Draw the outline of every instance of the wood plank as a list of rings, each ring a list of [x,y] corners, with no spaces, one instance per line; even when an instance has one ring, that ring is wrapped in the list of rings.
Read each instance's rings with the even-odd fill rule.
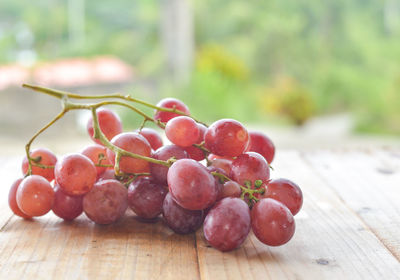
[[[324,151],[312,153],[306,153],[304,157],[314,170],[316,170],[331,189],[335,191],[346,204],[356,213],[361,217],[366,224],[378,237],[396,257],[400,261],[400,156],[396,156],[395,151],[376,150],[358,151],[346,151],[330,152]]]
[[[177,235],[165,227],[160,220],[157,224],[146,224],[138,222],[131,214],[115,224],[107,226],[98,226],[89,221],[83,216],[71,223],[64,222],[49,213],[46,217],[28,221],[15,217],[5,226],[0,237],[1,254],[0,259],[0,279],[134,279],[199,279],[199,275],[195,245],[194,235]]]
[[[400,264],[375,235],[365,225],[363,221],[343,203],[337,195],[328,187],[326,182],[318,175],[316,170],[307,165],[297,152],[281,152],[274,163],[273,177],[285,177],[291,179],[300,185],[304,193],[304,205],[302,210],[296,217],[297,228],[294,238],[286,245],[279,247],[269,247],[262,244],[252,234],[240,249],[227,253],[222,253],[208,247],[201,232],[197,233],[200,274],[203,279],[347,279],[397,279],[400,274]]]

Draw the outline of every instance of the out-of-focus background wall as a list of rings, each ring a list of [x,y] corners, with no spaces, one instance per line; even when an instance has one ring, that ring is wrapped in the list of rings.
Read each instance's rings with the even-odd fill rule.
[[[1,0],[0,5],[0,141],[3,151],[10,151],[9,144],[20,145],[59,110],[58,100],[22,89],[19,85],[26,82],[88,94],[121,91],[155,103],[164,96],[173,96],[181,99],[190,106],[193,116],[208,122],[221,118],[234,118],[263,130],[273,138],[279,148],[303,148],[399,144],[400,130],[400,0],[300,0],[296,1],[274,0],[269,1],[175,0],[150,1],[146,0],[36,0]],[[78,124],[83,117],[79,114],[73,114],[48,133],[49,145],[72,143],[84,134]],[[121,111],[125,127],[129,129],[140,123],[140,119],[125,111]]]

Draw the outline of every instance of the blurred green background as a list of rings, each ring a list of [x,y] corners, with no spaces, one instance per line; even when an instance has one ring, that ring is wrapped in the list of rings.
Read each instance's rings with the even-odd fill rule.
[[[107,89],[120,89],[122,83],[124,91],[154,102],[165,96],[174,96],[186,101],[195,116],[208,122],[224,117],[236,118],[244,122],[301,126],[314,118],[345,113],[354,123],[352,129],[357,132],[400,135],[400,0],[302,0],[238,1],[204,0],[200,1],[178,0],[151,1],[147,0],[97,0],[36,0],[1,0],[0,5],[0,77],[2,67],[18,64],[29,70],[29,82],[39,82],[31,72],[44,63],[73,58],[92,59],[106,55],[118,59],[133,69],[133,78],[109,84]],[[59,88],[76,88],[72,78],[70,83],[49,82],[44,84]],[[90,79],[79,87],[85,92],[102,82]],[[18,85],[7,85],[1,90],[5,92]]]

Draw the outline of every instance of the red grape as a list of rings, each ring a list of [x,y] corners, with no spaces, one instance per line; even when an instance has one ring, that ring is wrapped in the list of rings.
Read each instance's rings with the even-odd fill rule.
[[[97,164],[106,165],[110,165],[110,162],[107,157],[107,150],[104,146],[98,145],[89,145],[82,150],[81,153],[90,159],[95,165]],[[104,173],[107,169],[107,167],[104,167],[96,166],[97,173],[97,177]],[[99,161],[100,157],[104,158],[103,159]]]
[[[225,174],[230,175],[232,167],[232,161],[234,160],[224,159],[213,159],[211,162],[211,166],[213,166],[215,167],[223,170]]]
[[[185,150],[188,154],[190,158],[195,160],[198,161],[205,159],[205,155],[203,151],[200,149],[194,146],[188,146],[190,147],[186,147]],[[207,127],[202,124],[197,123],[198,128],[200,133],[199,132],[199,136],[195,144],[199,144],[203,142],[204,140],[204,135],[207,129]]]
[[[12,184],[12,185],[9,192],[8,201],[10,209],[12,210],[14,214],[20,217],[27,219],[31,218],[31,216],[27,215],[23,212],[21,210],[18,206],[16,199],[16,194],[21,182],[24,179],[22,178],[18,179]]]
[[[182,147],[188,147],[196,143],[199,137],[200,133],[199,129],[196,122],[192,118],[185,116],[180,116],[172,119],[167,122],[165,129],[165,133],[167,137],[172,143]]]
[[[190,114],[188,107],[181,101],[177,99],[173,98],[166,98],[159,101],[156,106],[158,107],[167,108],[171,108],[169,109],[175,108],[180,111],[188,115]],[[171,119],[178,116],[182,116],[180,114],[155,110],[154,118],[155,120],[159,120],[163,123],[166,123]]]
[[[54,190],[55,194],[54,204],[52,208],[53,213],[59,217],[65,220],[72,220],[79,216],[83,211],[83,196],[71,196],[63,192],[59,186],[55,186]]]
[[[129,132],[127,133],[122,133],[114,137],[111,141],[111,143],[129,152],[147,157],[151,157],[151,149],[150,145],[146,139],[142,136],[136,133]],[[133,158],[128,156],[122,156],[120,162],[120,171],[127,173],[138,173],[149,172],[149,162],[145,160]],[[108,149],[107,152],[108,157],[113,165],[115,164],[115,156],[114,152]]]
[[[34,149],[30,154],[31,158],[35,159],[40,157],[40,159],[37,163],[44,165],[51,166],[55,167],[53,166],[55,165],[57,161],[57,157],[49,150],[45,148]],[[54,179],[54,168],[42,168],[34,165],[34,162],[32,162],[32,174],[37,175],[39,175],[45,178],[50,182]],[[26,175],[28,171],[28,160],[26,156],[25,156],[22,162],[22,172],[25,176]]]
[[[188,210],[183,208],[176,203],[173,199],[170,193],[168,193],[165,198],[163,204],[163,216],[165,221],[170,228],[177,233],[181,234],[185,234],[189,233],[194,232],[199,228],[200,228],[203,221],[203,210]]]
[[[116,179],[115,175],[115,171],[113,169],[109,169],[107,170],[97,178],[97,181],[113,179],[115,180]]]
[[[154,152],[152,156],[154,159],[163,160],[167,160],[171,158],[171,157],[175,157],[175,159],[180,160],[178,159],[188,158],[186,151],[182,148],[178,146],[174,145],[167,145],[160,148],[156,151]],[[151,163],[150,164],[150,168],[151,174],[154,180],[162,184],[167,185],[167,179],[168,167],[159,164]]]
[[[239,247],[245,240],[250,230],[250,211],[248,205],[242,200],[238,198],[232,198],[228,197],[221,200],[215,204],[206,217],[203,225],[204,235],[209,244],[220,251],[229,251]]]
[[[169,168],[167,178],[169,189],[176,202],[183,208],[191,210],[202,210],[212,205],[216,200],[218,193],[215,184],[215,180],[205,167],[196,161],[191,159],[181,159],[176,162]]]
[[[223,184],[221,195],[220,194],[221,199],[227,197],[240,197],[241,193],[241,189],[240,184],[234,181],[228,181]]]
[[[230,119],[222,119],[213,123],[207,130],[205,134],[205,146],[214,154],[222,156],[232,157],[236,157],[244,152],[248,144],[249,140],[249,136],[247,131],[244,126],[240,123],[234,120]]]
[[[37,175],[31,175],[22,180],[17,190],[16,197],[17,204],[20,210],[24,213],[29,216],[40,216],[44,215],[50,211],[53,205],[54,201],[54,193],[53,189],[48,181],[44,177]]]
[[[245,185],[246,182],[250,182],[252,186],[256,180],[260,180],[263,182],[267,182],[270,177],[270,169],[268,164],[264,157],[257,153],[253,152],[246,152],[235,159],[232,163],[231,176],[234,180],[240,184]]]
[[[139,133],[139,131],[135,131],[144,137],[148,142],[153,150],[157,150],[159,148],[163,146],[163,142],[161,137],[155,129],[143,127]]]
[[[57,163],[55,167],[55,176],[56,182],[65,193],[69,195],[83,195],[91,190],[96,180],[97,174],[96,168],[91,160],[87,157],[83,155],[79,154],[70,154],[65,156],[59,161]]]
[[[298,185],[291,181],[286,179],[281,178],[279,179],[275,179],[270,181],[267,185],[266,191],[262,195],[263,198],[271,198],[276,200],[284,204],[291,212],[293,216],[297,214],[302,207],[303,199],[302,191]]]
[[[280,202],[270,198],[263,198],[254,205],[251,211],[251,217],[252,229],[256,237],[263,243],[270,246],[279,246],[288,242],[292,237],[295,231],[295,222],[293,216],[288,208]]]
[[[224,159],[228,160],[233,161],[234,158],[233,157],[229,157],[221,156],[214,154],[210,153],[212,154],[209,154],[207,158],[208,158],[209,161],[212,161],[216,159]]]
[[[269,138],[264,134],[260,132],[252,131],[250,133],[249,131],[250,141],[248,151],[256,152],[260,154],[266,159],[269,164],[273,161],[275,153],[275,147],[273,143],[270,138]]]
[[[83,209],[88,218],[98,224],[110,224],[114,222],[123,216],[128,206],[127,191],[123,184],[116,180],[105,180],[96,183],[92,190],[83,197]]]
[[[123,130],[121,121],[117,114],[110,110],[105,108],[101,108],[96,111],[100,129],[108,140],[110,140],[116,135],[122,133]],[[98,139],[94,139],[93,136],[94,132],[93,125],[93,120],[91,115],[87,123],[87,129],[88,133],[93,140],[97,143],[102,145],[102,144]]]
[[[153,219],[162,213],[162,207],[164,199],[168,191],[166,187],[153,182],[150,178],[144,177],[136,180],[130,184],[128,191],[128,203],[130,208],[140,217],[146,219]]]

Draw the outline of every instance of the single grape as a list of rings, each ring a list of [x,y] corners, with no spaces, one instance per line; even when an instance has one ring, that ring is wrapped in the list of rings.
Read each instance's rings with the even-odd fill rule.
[[[184,148],[187,153],[188,153],[189,157],[189,158],[193,159],[197,161],[200,161],[205,159],[205,155],[203,151],[200,149],[194,146],[191,146]],[[195,144],[201,144],[204,140],[204,136],[207,129],[207,127],[202,124],[197,123],[197,124],[199,131],[199,136]]]
[[[35,163],[37,163],[48,166],[52,166],[54,167],[57,161],[57,157],[49,150],[45,148],[34,149],[30,154],[31,158],[39,160]],[[39,175],[45,178],[50,182],[54,179],[54,168],[44,168],[37,166],[34,165],[34,162],[32,162],[32,174],[37,175]],[[23,175],[26,175],[28,171],[28,160],[26,156],[23,158],[22,165],[22,171]]]
[[[107,149],[103,146],[95,144],[96,145],[90,145],[84,148],[81,152],[84,155],[90,159],[94,164],[109,165],[111,164],[107,157]],[[97,174],[98,177],[102,174],[107,170],[107,167],[96,166]]]
[[[228,160],[233,161],[234,158],[233,157],[229,157],[221,156],[214,154],[210,153],[212,154],[209,154],[207,158],[208,158],[209,161],[212,161],[216,159],[224,159]]]
[[[36,216],[40,216],[44,215],[50,211],[53,205],[54,201],[54,193],[53,189],[48,180],[41,176],[37,175],[31,175],[22,180],[17,190],[16,197],[17,204],[20,210],[27,215],[32,217]]]
[[[232,161],[234,160],[224,159],[220,159],[216,158],[218,159],[213,159],[210,166],[213,166],[217,168],[222,169],[227,176],[229,176],[231,172],[232,166]]]
[[[154,182],[148,177],[144,177],[136,180],[130,184],[128,191],[128,204],[131,209],[140,217],[146,219],[153,219],[162,213],[162,207],[164,199],[168,191],[166,187],[158,184]]]
[[[143,136],[148,142],[153,150],[157,150],[159,148],[163,146],[163,142],[161,137],[157,131],[155,129],[149,128],[143,127],[140,132],[138,131],[134,131],[136,132]]]
[[[291,181],[286,179],[281,178],[272,180],[267,184],[266,191],[260,197],[267,198],[271,198],[276,200],[284,204],[291,212],[293,216],[297,214],[300,210],[302,206],[303,202],[303,197],[301,189],[298,185]]]
[[[167,178],[169,189],[176,202],[183,208],[191,210],[202,210],[212,205],[216,200],[218,193],[215,184],[215,180],[205,167],[196,161],[191,159],[182,159],[177,161],[169,168]]]
[[[175,159],[180,160],[178,159],[188,158],[188,155],[185,150],[181,147],[174,145],[167,145],[160,148],[153,153],[152,158],[165,161],[171,158],[171,157],[175,157]],[[150,164],[150,171],[152,176],[154,180],[162,184],[167,185],[167,179],[168,167],[159,164],[151,163]]]
[[[188,147],[196,143],[200,135],[200,132],[196,122],[192,118],[185,116],[180,116],[172,119],[168,121],[165,128],[165,132],[166,136],[172,143],[182,147]]]
[[[100,129],[107,139],[110,140],[115,136],[123,132],[121,121],[117,114],[110,110],[105,108],[97,109],[96,112]],[[99,139],[94,139],[93,135],[94,133],[92,115],[87,122],[87,129],[88,133],[93,140],[98,144],[102,145]]]
[[[165,221],[170,228],[175,232],[181,234],[186,234],[194,232],[199,228],[200,228],[203,221],[203,210],[188,210],[183,208],[176,203],[173,199],[170,193],[167,193],[163,203],[163,216]]]
[[[273,143],[270,138],[261,132],[254,131],[250,131],[252,132],[249,132],[250,140],[248,151],[256,152],[260,154],[266,159],[269,164],[273,161],[275,153],[275,147]]]
[[[250,182],[253,187],[255,180],[260,180],[263,182],[267,182],[270,177],[270,169],[267,161],[260,154],[253,152],[247,152],[237,157],[232,163],[231,176],[232,180],[233,179],[237,182],[242,185],[246,185],[246,182]]]
[[[12,185],[9,192],[8,201],[10,209],[12,210],[14,214],[20,217],[27,219],[31,218],[32,217],[28,215],[23,212],[22,212],[17,203],[16,198],[16,194],[21,182],[24,179],[22,178],[18,179],[12,184]]]
[[[171,108],[169,109],[175,108],[180,111],[188,115],[190,115],[190,113],[188,107],[181,101],[177,99],[173,98],[166,98],[161,100],[155,105],[158,107],[167,108]],[[171,112],[167,112],[155,110],[154,119],[157,120],[161,121],[162,123],[166,123],[171,119],[178,116],[182,116],[179,114]]]
[[[129,152],[147,157],[151,157],[151,149],[150,145],[146,139],[142,136],[136,133],[130,132],[126,133],[122,133],[114,137],[111,141],[111,143],[120,148]],[[120,170],[125,173],[141,173],[150,171],[149,162],[145,160],[133,158],[128,156],[122,156],[120,162]],[[108,148],[107,153],[108,157],[113,165],[115,164],[115,153]]]
[[[203,225],[204,235],[209,244],[220,251],[229,251],[239,247],[244,242],[250,230],[250,210],[246,203],[242,199],[229,197],[221,200],[215,204],[206,217]]]
[[[243,153],[248,145],[249,140],[249,136],[247,131],[243,125],[237,121],[230,119],[222,119],[215,122],[209,126],[205,134],[205,145],[212,153],[220,156],[233,157],[238,156]]]
[[[270,246],[279,246],[288,242],[294,234],[295,230],[295,222],[293,216],[290,211],[285,205],[278,201],[270,198],[263,198],[254,205],[251,211],[251,217],[252,229],[256,237],[263,243]]]
[[[116,172],[112,169],[107,169],[106,171],[97,178],[97,181],[113,179],[116,180],[115,173]]]
[[[227,197],[240,197],[241,193],[241,189],[240,184],[239,184],[236,182],[231,180],[224,183],[222,189],[220,197],[221,199]]]
[[[95,166],[91,160],[87,157],[81,154],[70,154],[65,156],[59,161],[57,163],[55,167],[55,176],[56,182],[65,193],[69,195],[83,195],[91,190],[96,180],[97,172]]]
[[[104,180],[96,183],[92,190],[83,197],[83,210],[89,219],[93,221],[98,224],[110,224],[116,221],[123,216],[128,206],[127,189],[119,181],[115,180]]]
[[[78,217],[83,211],[83,196],[71,196],[63,192],[61,188],[56,185],[54,189],[55,194],[53,207],[52,208],[53,213],[59,217],[65,220],[72,220]]]

